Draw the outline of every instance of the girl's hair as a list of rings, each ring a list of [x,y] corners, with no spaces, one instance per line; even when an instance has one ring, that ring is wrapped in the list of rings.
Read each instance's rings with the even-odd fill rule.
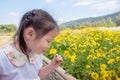
[[[17,40],[18,41],[20,48],[24,54],[28,57],[27,49],[28,49],[25,41],[24,38],[23,33],[24,35],[24,30],[27,28],[32,26],[32,27],[35,31],[37,35],[36,38],[37,39],[42,37],[50,31],[54,29],[55,28],[59,30],[59,28],[56,22],[52,17],[52,16],[47,13],[47,12],[40,9],[34,9],[30,11],[28,11],[28,12],[24,14],[22,18],[18,29],[15,35],[14,36],[14,44]]]

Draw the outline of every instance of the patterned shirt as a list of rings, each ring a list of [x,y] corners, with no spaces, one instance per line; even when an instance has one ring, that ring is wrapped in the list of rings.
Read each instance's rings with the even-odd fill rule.
[[[0,80],[40,80],[39,76],[38,75],[39,71],[42,66],[42,55],[38,55],[31,52],[29,55],[29,61],[26,56],[26,55],[20,52],[15,49],[9,44],[1,48],[0,49]]]

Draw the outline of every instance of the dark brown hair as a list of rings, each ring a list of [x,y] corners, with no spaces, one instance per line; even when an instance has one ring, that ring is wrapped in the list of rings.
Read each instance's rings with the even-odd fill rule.
[[[35,31],[36,31],[37,37],[35,38],[41,38],[42,37],[50,31],[54,29],[55,28],[57,28],[59,31],[59,28],[56,22],[52,17],[52,16],[47,13],[46,11],[39,9],[33,9],[35,10],[28,11],[28,12],[24,14],[22,18],[18,29],[15,35],[14,36],[14,42],[18,41],[19,45],[20,48],[23,53],[27,56],[28,56],[27,51],[27,46],[25,41],[24,38],[23,34],[25,29],[31,26],[32,26]]]

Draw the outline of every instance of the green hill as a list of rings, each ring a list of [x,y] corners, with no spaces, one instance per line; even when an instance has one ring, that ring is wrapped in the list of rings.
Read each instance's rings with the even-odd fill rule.
[[[120,11],[112,14],[109,14],[104,16],[94,17],[85,18],[72,21],[67,22],[60,25],[61,26],[69,27],[72,28],[74,24],[80,25],[84,22],[95,22],[103,20],[101,19],[105,19],[105,20],[109,18],[111,18],[114,23],[118,22],[117,21],[116,16],[120,15]]]

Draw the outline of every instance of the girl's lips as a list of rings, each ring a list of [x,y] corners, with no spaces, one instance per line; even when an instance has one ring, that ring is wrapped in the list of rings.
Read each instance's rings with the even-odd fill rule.
[[[47,51],[45,50],[41,51],[43,52]]]

